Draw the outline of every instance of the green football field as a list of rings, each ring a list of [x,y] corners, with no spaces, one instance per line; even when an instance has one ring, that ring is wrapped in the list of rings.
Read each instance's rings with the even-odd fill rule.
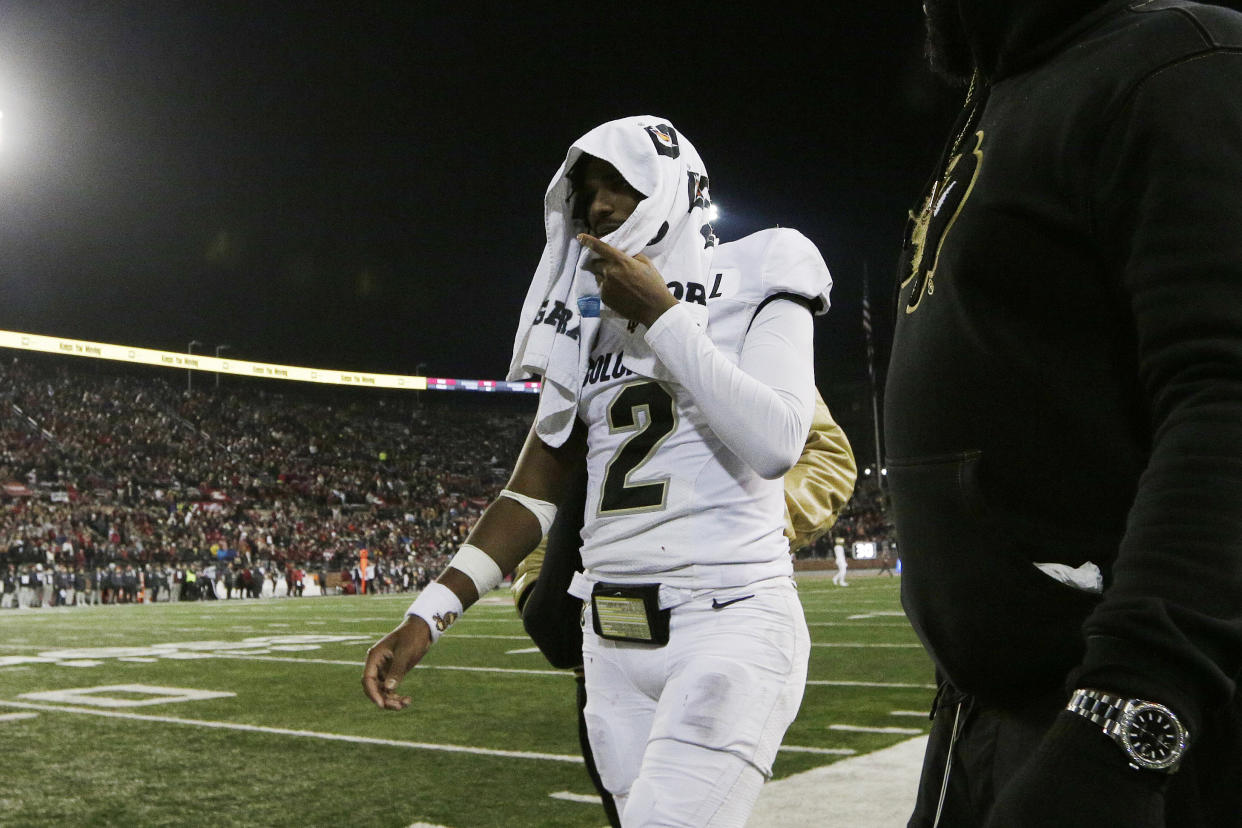
[[[1,611],[0,620],[0,824],[7,826],[85,825],[388,826],[602,826],[605,822],[578,754],[573,678],[548,667],[524,633],[506,594],[498,591],[473,608],[402,686],[416,701],[402,713],[378,711],[363,698],[359,680],[366,647],[400,620],[411,596],[334,597]],[[839,589],[823,576],[799,581],[813,643],[806,696],[774,767],[777,779],[877,750],[927,731],[926,710],[933,694],[931,666],[899,608],[898,578],[862,577]]]

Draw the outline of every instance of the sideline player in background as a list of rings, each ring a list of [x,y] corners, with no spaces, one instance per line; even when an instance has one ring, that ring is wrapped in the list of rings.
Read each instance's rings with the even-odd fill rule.
[[[615,797],[625,826],[668,820],[695,825],[743,825],[802,697],[810,646],[783,529],[781,477],[798,459],[809,430],[814,400],[812,311],[825,311],[831,280],[816,247],[794,230],[768,230],[718,248],[705,214],[710,202],[706,172],[692,145],[664,120],[640,116],[603,124],[573,144],[544,201],[547,245],[524,309],[510,377],[539,373],[544,379],[536,421],[505,492],[484,513],[448,569],[412,604],[406,621],[370,649],[362,680],[366,695],[381,708],[403,709],[411,698],[397,694],[398,682],[463,610],[500,582],[541,540],[567,490],[572,471],[585,458],[588,470],[582,574],[573,581],[573,593],[586,601],[583,648],[588,700],[585,714],[601,777]]]
[[[1242,431],[1242,14],[1179,0],[925,0],[934,62],[970,86],[965,107],[907,235],[886,401],[887,469],[903,563],[902,600],[942,679],[912,827],[1226,828],[1242,821]]]
[[[837,571],[832,578],[834,585],[844,587],[849,585],[846,580],[847,566],[848,568],[845,546],[841,540],[836,540],[833,547],[835,563]]]
[[[583,468],[580,501],[566,500],[542,544],[516,568],[510,589],[526,629],[553,666],[575,670],[580,744],[587,770],[611,825],[621,825],[614,801],[600,779],[589,742],[583,710],[587,699],[582,661],[581,601],[567,593],[574,574],[581,570],[581,532],[586,480]],[[783,479],[785,507],[785,535],[793,552],[810,545],[831,528],[852,493],[856,477],[856,462],[845,434],[835,422],[818,392],[810,432],[799,460]]]

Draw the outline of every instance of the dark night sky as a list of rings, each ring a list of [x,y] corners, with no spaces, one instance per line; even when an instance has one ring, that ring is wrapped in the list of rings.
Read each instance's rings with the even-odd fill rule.
[[[878,329],[886,337],[893,264],[904,218],[934,160],[959,95],[936,82],[922,65],[919,0],[828,2],[796,15],[783,5],[531,4],[419,2],[125,1],[0,0],[0,328],[179,350],[191,339],[231,344],[237,358],[388,372],[495,378],[504,374],[522,297],[542,247],[541,194],[571,141],[597,123],[633,113],[663,115],[693,140],[705,160],[722,214],[716,233],[726,241],[775,224],[798,228],[818,244],[835,276],[834,309],[817,324],[820,387],[866,376],[859,306],[864,262],[869,263]]]

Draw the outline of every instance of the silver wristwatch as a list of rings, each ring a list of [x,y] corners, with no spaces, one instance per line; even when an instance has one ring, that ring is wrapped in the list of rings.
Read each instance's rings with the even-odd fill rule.
[[[1168,773],[1176,771],[1186,753],[1190,733],[1172,711],[1163,705],[1139,699],[1127,699],[1095,689],[1078,689],[1074,693],[1066,709],[1077,714],[1102,727],[1104,733],[1125,751],[1131,767]]]

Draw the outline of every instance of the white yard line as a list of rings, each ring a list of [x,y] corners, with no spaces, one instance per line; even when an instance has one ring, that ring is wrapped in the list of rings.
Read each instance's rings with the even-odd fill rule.
[[[809,686],[829,686],[906,689],[925,689],[936,690],[936,684],[903,683],[897,682],[879,682],[836,680],[809,680],[805,683]]]
[[[321,664],[361,668],[365,663],[361,661],[325,659],[304,657],[293,657],[223,652],[200,652],[196,653],[178,653],[177,657],[209,658],[290,663]],[[548,669],[499,668],[420,664],[416,669],[461,671],[506,674],[571,677],[572,671]],[[808,680],[806,686],[821,686],[908,689],[936,689],[934,684],[837,680]],[[75,662],[65,660],[58,663],[70,666],[98,666],[105,662],[80,660]],[[886,645],[849,644],[813,646],[861,647]],[[172,654],[161,657],[171,658]],[[896,647],[906,645],[887,645]],[[330,646],[336,642],[327,642]]]
[[[581,756],[564,755],[415,742],[280,728],[238,723],[132,713],[95,708],[0,700],[0,705],[47,712],[61,712],[133,720],[186,725],[218,729],[252,732],[378,745],[470,754],[574,763],[583,763]],[[847,756],[855,754],[855,750],[844,748],[821,748],[783,745],[779,749],[784,752]],[[0,715],[0,721],[34,718],[38,713],[14,713]]]
[[[569,677],[573,677],[573,670],[544,670],[509,668],[495,668],[460,666],[438,665],[420,665],[416,669],[449,670],[473,672],[501,673]]]
[[[906,618],[904,611],[872,610],[861,609],[854,604],[847,607],[822,607],[804,608],[805,615],[837,614],[848,613],[847,619],[865,620],[872,618]]]
[[[591,795],[577,794],[567,791],[560,791],[549,794],[549,798],[565,801],[601,806],[602,802],[598,795]]]
[[[490,638],[494,641],[530,641],[530,636],[502,636],[492,633],[455,633],[442,639],[447,642],[454,641],[459,638]],[[321,646],[356,646],[356,642],[343,641],[341,642],[324,642]],[[335,633],[341,636],[358,636],[362,631],[356,630],[350,633]],[[389,632],[385,631],[375,633],[375,637],[384,636]],[[326,636],[334,633],[314,633]]]
[[[459,623],[465,625],[502,624],[521,627],[521,617],[488,617],[477,615],[470,615]],[[332,623],[346,623],[350,624],[374,621],[385,624],[385,633],[402,620],[400,617],[390,618],[371,618],[353,619],[343,618],[335,619]],[[458,633],[455,632],[451,634],[457,637]]]
[[[889,726],[864,726],[844,724],[829,724],[828,729],[833,731],[863,733],[886,734],[919,735],[926,731],[921,728],[913,728]]]
[[[13,707],[44,712],[59,712],[129,720],[142,721],[235,731],[250,732],[362,744],[519,759],[526,759],[583,764],[581,755],[567,755],[494,749],[455,745],[426,743],[329,733],[226,722],[132,713],[58,705],[39,704],[0,700],[0,706]]]
[[[15,721],[32,719],[38,717],[39,713],[11,713],[0,715],[0,722]]]
[[[922,645],[917,643],[873,643],[851,642],[826,642],[824,643],[812,643],[811,647],[830,648],[882,648],[917,649],[922,649]]]
[[[862,628],[899,628],[908,630],[912,629],[910,624],[906,623],[869,622],[851,621],[841,621],[839,622],[808,622],[807,627],[847,627],[855,629]]]
[[[324,659],[219,653],[205,654],[209,658],[296,663],[324,664],[362,668],[365,662]],[[534,669],[500,668],[420,664],[414,669],[427,670],[441,670],[549,676],[572,677],[572,671],[564,670],[540,670]]]

